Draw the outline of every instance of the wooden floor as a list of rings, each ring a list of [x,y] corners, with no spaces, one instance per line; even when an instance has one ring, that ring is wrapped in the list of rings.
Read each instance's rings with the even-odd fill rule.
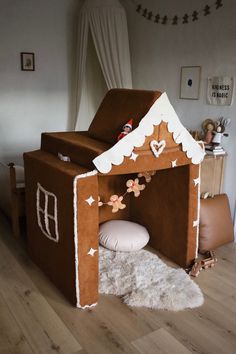
[[[199,309],[176,312],[150,310],[143,308],[130,308],[121,303],[119,299],[113,296],[100,296],[99,305],[92,310],[79,310],[72,307],[30,260],[23,245],[13,239],[7,220],[0,214],[0,354],[43,353],[86,354],[145,354],[161,353],[174,354],[197,353],[219,353],[230,354],[236,353],[236,245],[232,244],[222,247],[217,251],[218,263],[216,267],[206,271],[202,271],[197,281],[204,294],[205,304]]]

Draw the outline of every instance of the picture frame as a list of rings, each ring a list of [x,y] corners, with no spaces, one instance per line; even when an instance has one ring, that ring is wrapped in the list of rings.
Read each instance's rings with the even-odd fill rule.
[[[199,66],[183,66],[182,68],[181,66],[180,87],[180,99],[188,99],[197,100],[199,99],[200,91],[201,68],[200,66]]]
[[[35,71],[35,57],[34,53],[30,52],[21,52],[21,70],[24,71]]]

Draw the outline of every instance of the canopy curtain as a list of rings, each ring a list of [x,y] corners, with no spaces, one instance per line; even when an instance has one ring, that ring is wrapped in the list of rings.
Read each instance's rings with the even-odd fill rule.
[[[75,128],[78,124],[79,118],[79,110],[85,73],[87,53],[88,37],[89,30],[91,31],[92,37],[98,58],[106,84],[108,89],[115,88],[132,88],[130,57],[127,23],[125,11],[118,0],[86,0],[80,12],[79,20],[78,39],[77,63],[76,84],[76,99]],[[96,78],[94,78],[94,85],[96,85]]]
[[[236,243],[236,205],[235,203],[234,216],[234,239]]]

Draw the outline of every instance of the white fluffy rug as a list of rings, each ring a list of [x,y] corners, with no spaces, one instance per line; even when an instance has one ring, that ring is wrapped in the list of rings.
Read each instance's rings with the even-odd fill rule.
[[[100,293],[111,294],[121,296],[123,301],[128,305],[140,307],[143,306],[154,309],[163,309],[176,311],[188,308],[194,308],[202,305],[204,301],[203,295],[200,289],[183,269],[176,269],[169,267],[159,259],[157,255],[145,250],[141,250],[137,252],[115,252],[99,247],[100,285],[99,289]]]

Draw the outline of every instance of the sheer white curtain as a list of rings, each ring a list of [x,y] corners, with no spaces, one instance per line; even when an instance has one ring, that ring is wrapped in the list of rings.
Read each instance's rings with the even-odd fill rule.
[[[236,243],[236,205],[235,203],[234,217],[234,240]]]
[[[83,82],[81,89],[81,94],[80,103],[78,107],[77,116],[76,130],[79,131],[83,130],[87,130],[104,96],[107,91],[107,87],[98,58],[92,37],[91,31],[89,29],[88,37],[88,41],[86,63],[84,71],[84,75]]]
[[[125,13],[124,9],[122,7],[116,8],[118,7],[112,8],[105,7],[98,10],[94,8],[90,10],[89,21],[90,26],[96,50],[108,89],[115,88],[132,88],[130,64],[130,58],[127,25]]]
[[[74,127],[76,126],[77,122],[77,118],[81,101],[83,84],[85,73],[87,53],[88,40],[89,24],[88,19],[86,14],[84,14],[80,13],[78,20],[78,35],[77,39],[78,41],[77,45],[76,62],[76,74],[75,91],[74,95],[75,99],[74,108],[75,115],[74,120]]]
[[[82,7],[79,18],[78,43],[77,62],[76,85],[76,108],[75,127],[78,128],[80,117],[80,107],[84,81],[86,66],[88,34],[90,28],[96,52],[102,71],[106,84],[108,89],[115,88],[131,88],[132,84],[128,35],[127,23],[125,11],[118,0],[87,0]],[[94,78],[94,85],[96,88],[96,78]]]

